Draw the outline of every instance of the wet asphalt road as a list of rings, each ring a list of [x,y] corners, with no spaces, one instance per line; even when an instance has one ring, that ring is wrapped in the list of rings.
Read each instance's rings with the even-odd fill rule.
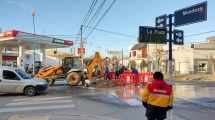
[[[74,87],[67,86],[65,82],[58,82],[53,86],[49,87],[49,89],[43,94],[33,97],[28,97],[21,95],[17,95],[12,94],[8,95],[0,95],[0,120],[12,119],[17,117],[24,118],[28,115],[28,119],[31,117],[43,117],[39,119],[42,119],[71,118],[78,115],[78,117],[86,119],[105,119],[109,118],[127,120],[146,120],[144,115],[145,111],[141,104],[141,94],[144,86],[127,86],[119,87],[111,89],[99,89],[91,87],[88,88],[80,86]],[[209,81],[191,81],[187,82],[185,81],[180,81],[178,82],[174,82],[174,93],[175,97],[173,115],[174,120],[214,120],[215,114],[215,82]]]

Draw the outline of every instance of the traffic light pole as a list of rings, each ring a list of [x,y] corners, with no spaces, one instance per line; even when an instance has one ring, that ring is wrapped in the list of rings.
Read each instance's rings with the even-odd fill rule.
[[[171,85],[173,85],[172,76],[172,20],[173,14],[169,14],[168,18],[169,16],[169,80]],[[172,120],[173,118],[173,111],[171,110],[169,110],[169,120]]]
[[[171,85],[172,83],[172,20],[173,14],[169,14],[168,18],[169,16],[169,79]]]

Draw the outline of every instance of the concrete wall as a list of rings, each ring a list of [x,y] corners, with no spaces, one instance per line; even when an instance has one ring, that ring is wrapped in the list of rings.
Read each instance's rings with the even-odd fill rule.
[[[46,67],[50,66],[54,66],[59,65],[59,58],[52,57],[48,56],[46,56],[43,66]],[[30,68],[31,66],[32,68],[34,59],[33,54],[28,54],[29,57],[28,60],[26,56],[26,65],[29,65]],[[35,61],[39,61],[40,59],[40,57],[37,53],[35,56]],[[61,66],[61,61],[62,61],[60,58],[60,64]]]

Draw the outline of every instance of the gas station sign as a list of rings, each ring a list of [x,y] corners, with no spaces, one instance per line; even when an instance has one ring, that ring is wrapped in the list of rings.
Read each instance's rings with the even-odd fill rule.
[[[5,31],[7,32],[0,33],[0,39],[8,38],[13,37],[15,37],[18,33],[19,32],[15,30],[11,30],[9,31]]]
[[[73,42],[71,41],[67,41],[59,39],[54,38],[52,42],[53,43],[65,45],[73,45]]]

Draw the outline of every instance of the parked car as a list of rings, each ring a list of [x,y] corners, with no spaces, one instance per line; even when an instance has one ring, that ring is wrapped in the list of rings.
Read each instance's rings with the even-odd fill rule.
[[[48,87],[48,85],[46,81],[42,79],[34,78],[33,78],[25,72],[22,70],[18,68],[5,66],[0,66],[0,93],[22,93],[26,95],[27,96],[33,96],[40,93],[44,92]]]

